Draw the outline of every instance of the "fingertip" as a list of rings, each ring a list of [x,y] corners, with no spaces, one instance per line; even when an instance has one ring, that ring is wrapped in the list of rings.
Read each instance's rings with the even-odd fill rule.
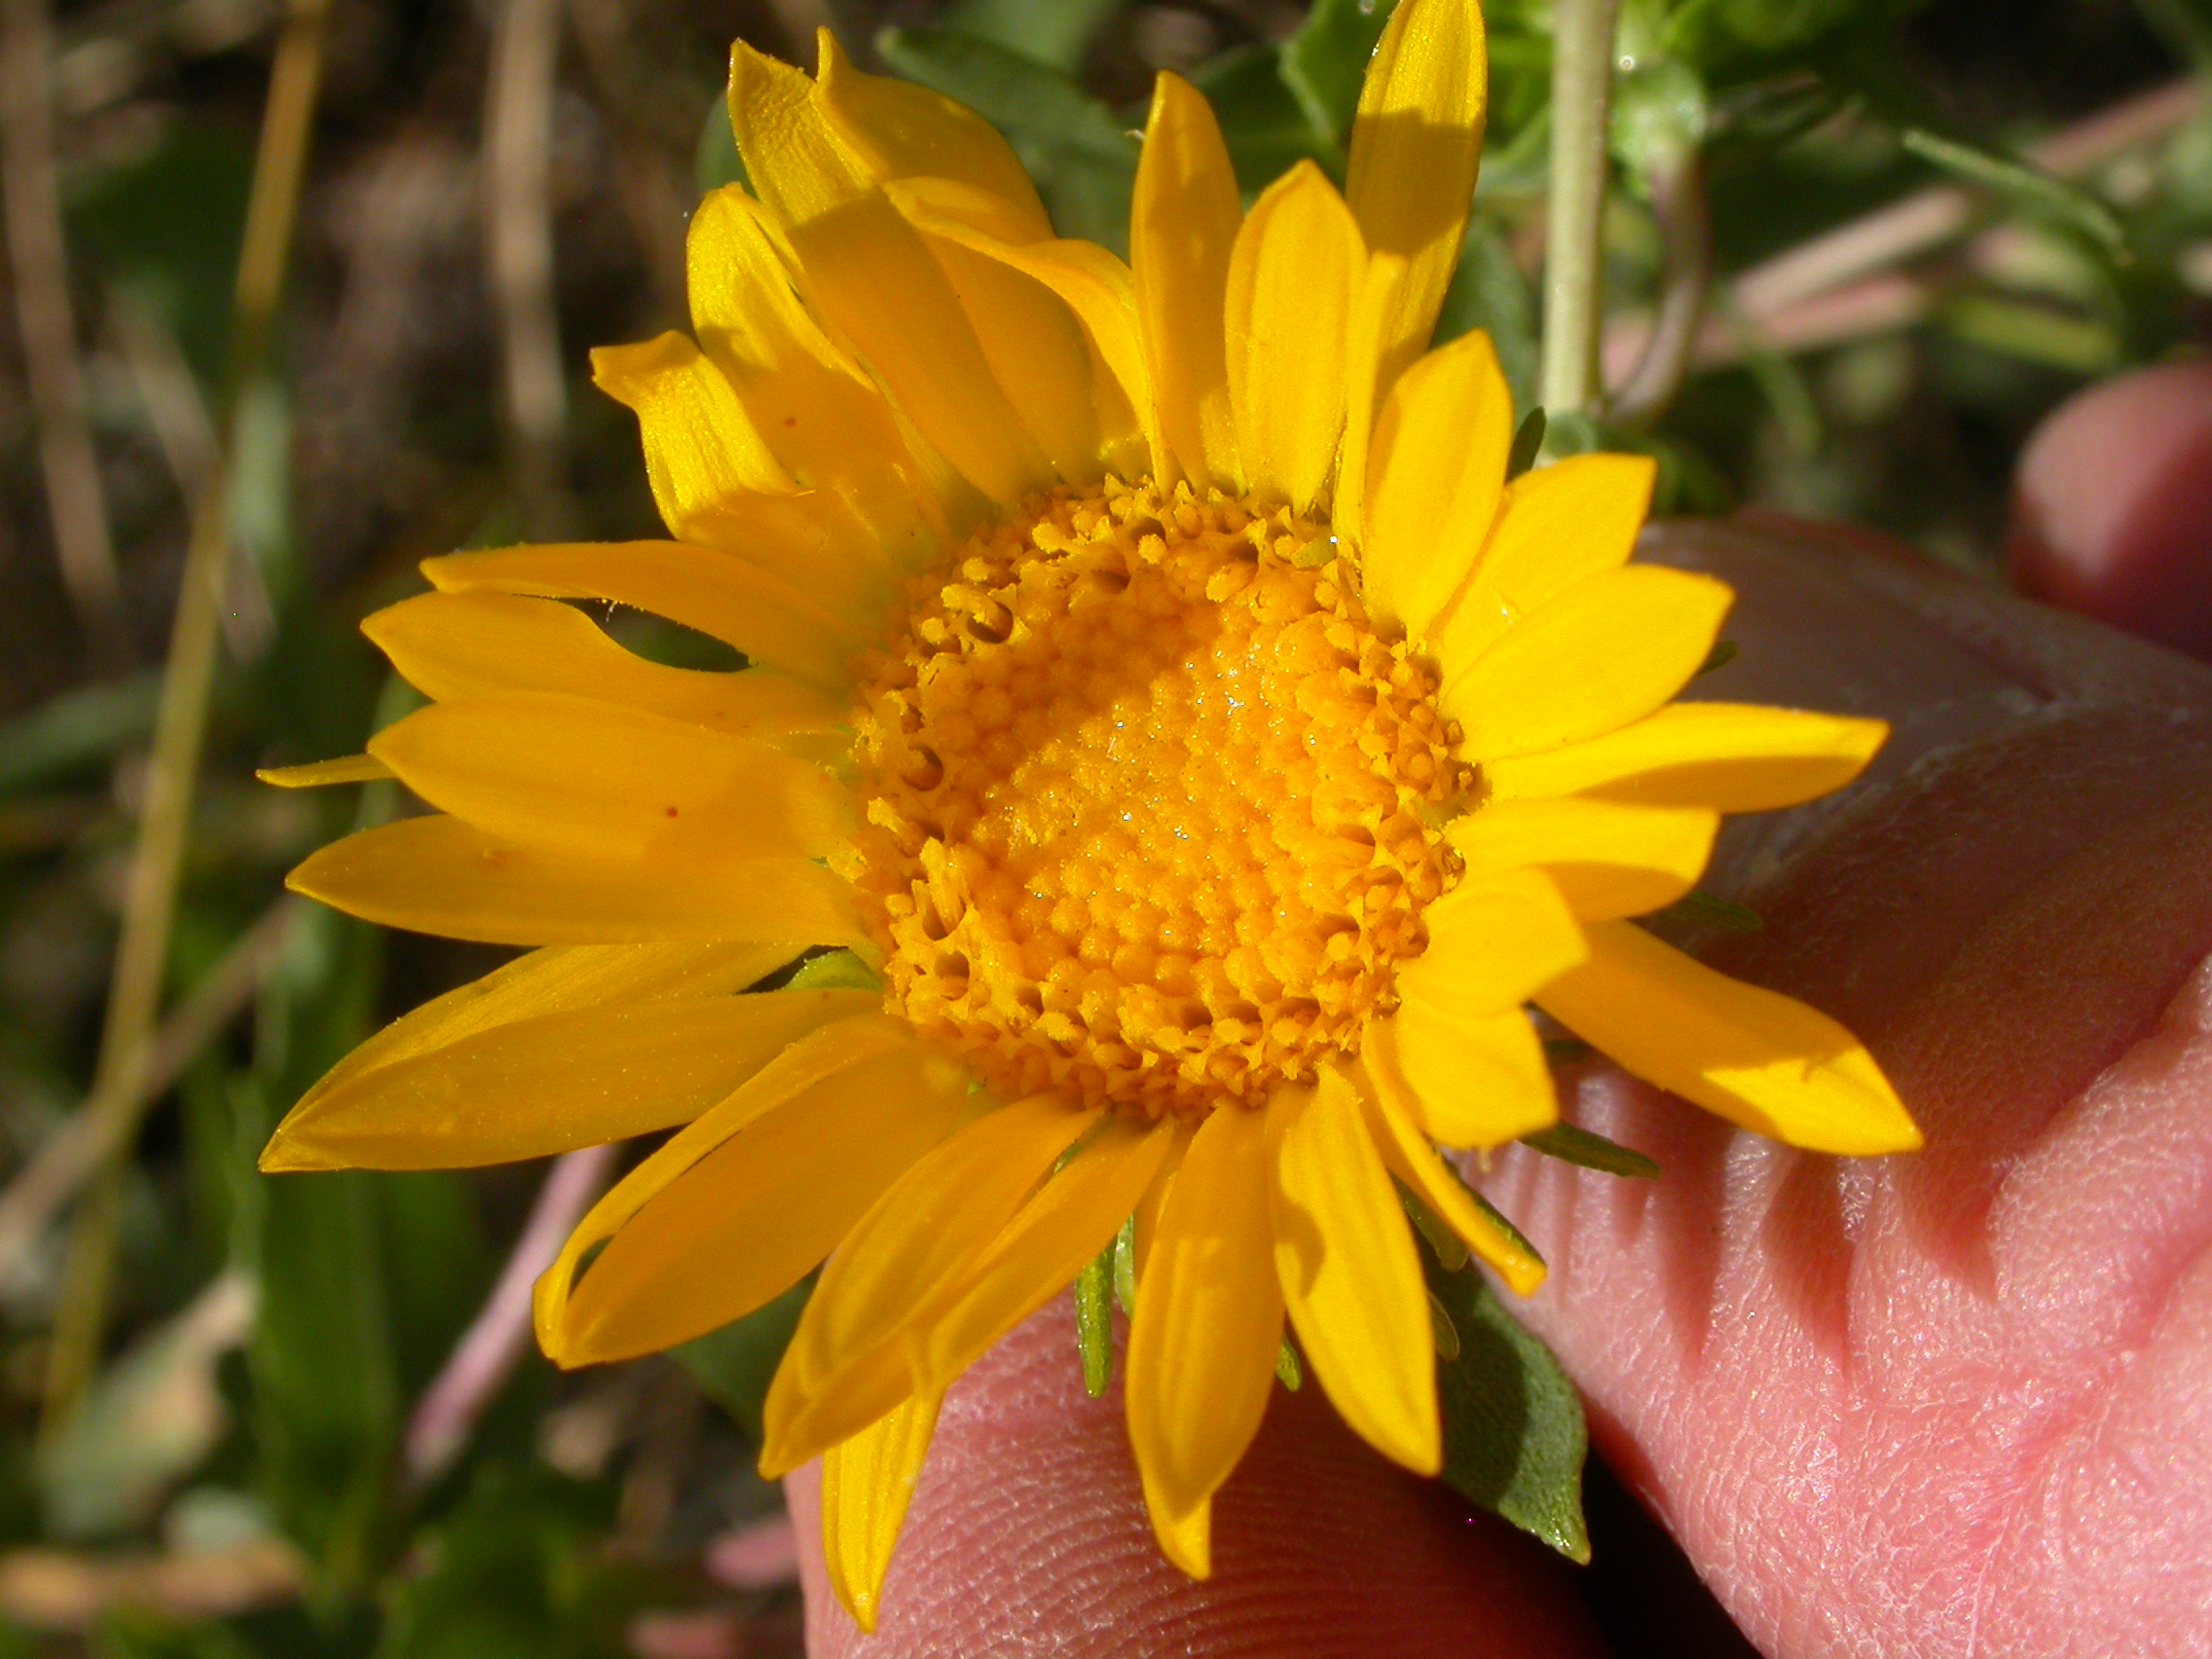
[[[819,1472],[810,1464],[785,1485],[800,1539],[810,1655],[873,1659],[970,1652],[1133,1659],[1170,1655],[1308,1659],[1355,1652],[1367,1659],[1577,1658],[1604,1651],[1567,1567],[1492,1516],[1469,1513],[1443,1486],[1396,1470],[1351,1437],[1314,1389],[1276,1394],[1257,1442],[1213,1507],[1211,1577],[1194,1582],[1161,1557],[1127,1448],[1118,1385],[1097,1401],[1084,1395],[1069,1307],[1063,1298],[1015,1331],[952,1388],[881,1594],[876,1633],[864,1638],[831,1595],[819,1545]]]
[[[2017,582],[2038,598],[2201,658],[2212,659],[2212,361],[2165,365],[2118,378],[2080,393],[2044,421],[2023,451],[2017,473],[2009,553]]]

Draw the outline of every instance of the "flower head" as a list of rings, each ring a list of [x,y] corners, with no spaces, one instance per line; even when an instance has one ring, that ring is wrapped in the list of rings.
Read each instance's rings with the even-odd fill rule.
[[[439,810],[325,848],[293,885],[360,916],[537,951],[373,1038],[294,1108],[264,1160],[270,1168],[482,1163],[674,1129],[585,1219],[538,1288],[539,1338],[564,1365],[650,1352],[742,1316],[823,1268],[766,1408],[769,1473],[822,1455],[831,1577],[865,1624],[944,1386],[1125,1232],[1135,1285],[1124,1385],[1129,1431],[1161,1545],[1188,1572],[1208,1570],[1210,1499],[1259,1426],[1287,1323],[1336,1406],[1382,1453],[1424,1472],[1440,1461],[1431,1324],[1402,1188],[1523,1293],[1544,1269],[1438,1156],[1539,1130],[1557,1112],[1530,1003],[1638,1074],[1764,1134],[1836,1153],[1916,1145],[1911,1122],[1858,1041],[1813,1009],[1714,973],[1630,922],[1690,891],[1723,814],[1787,806],[1848,782],[1882,741],[1878,723],[1675,698],[1710,655],[1730,593],[1711,578],[1628,563],[1652,482],[1645,460],[1587,455],[1507,481],[1511,400],[1482,334],[1425,350],[1462,229],[1481,138],[1483,36],[1474,0],[1403,0],[1368,71],[1344,192],[1304,163],[1243,208],[1206,101],[1161,76],[1135,186],[1130,261],[1054,235],[1013,151],[975,115],[926,91],[855,71],[825,34],[818,80],[737,48],[730,109],[752,185],[710,195],[689,238],[693,332],[596,354],[599,384],[637,412],[669,542],[517,547],[429,561],[433,592],[378,613],[367,631],[432,703],[309,782],[387,769]],[[719,675],[657,666],[616,645],[571,600],[635,606],[729,643],[751,666]],[[750,988],[819,945],[859,955],[816,959],[772,990]]]

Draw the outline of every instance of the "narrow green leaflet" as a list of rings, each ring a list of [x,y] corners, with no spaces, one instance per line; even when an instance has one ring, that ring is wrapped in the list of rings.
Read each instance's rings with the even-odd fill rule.
[[[1531,468],[1542,450],[1547,426],[1547,419],[1544,409],[1539,405],[1531,407],[1517,427],[1509,452],[1507,474],[1509,479],[1518,477]]]
[[[1628,1178],[1656,1179],[1661,1173],[1660,1165],[1648,1156],[1563,1121],[1520,1138],[1523,1143],[1547,1156],[1581,1166]]]
[[[703,1392],[722,1408],[757,1441],[762,1433],[762,1412],[767,1391],[814,1286],[812,1274],[750,1314],[668,1351],[684,1366]]]
[[[1989,190],[2031,211],[2037,211],[2078,232],[2119,261],[2128,258],[2125,234],[2111,210],[2091,195],[2029,164],[1917,128],[1907,128],[1899,136],[1905,149],[1965,181]]]
[[[1079,1274],[1075,1282],[1074,1297],[1078,1343],[1087,1394],[1095,1399],[1105,1394],[1110,1382],[1112,1359],[1112,1296],[1118,1235]]]
[[[1467,1500],[1495,1513],[1579,1564],[1591,1559],[1581,1502],[1581,1475],[1587,1449],[1587,1430],[1578,1393],[1547,1347],[1512,1318],[1477,1272],[1447,1273],[1429,1258],[1423,1258],[1435,1309],[1449,1323],[1458,1351],[1437,1368],[1444,1435],[1443,1479]]]

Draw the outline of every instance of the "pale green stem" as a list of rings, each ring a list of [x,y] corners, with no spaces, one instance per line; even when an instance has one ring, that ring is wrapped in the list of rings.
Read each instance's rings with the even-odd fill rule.
[[[1606,177],[1607,124],[1618,0],[1554,0],[1552,133],[1545,272],[1545,305],[1540,400],[1549,417],[1592,411],[1598,400],[1598,349],[1602,311],[1602,224]]]
[[[222,583],[231,541],[229,466],[240,402],[265,359],[292,239],[321,69],[327,0],[291,0],[273,66],[238,272],[232,326],[218,406],[219,455],[195,502],[98,1059],[83,1116],[101,1125],[113,1150],[72,1229],[63,1298],[50,1353],[42,1432],[51,1435],[70,1415],[97,1358],[107,1301],[108,1262],[113,1250],[114,1193],[138,1117],[147,1102],[142,1084],[149,1066],[175,910],[176,892],[197,785],[218,650]]]

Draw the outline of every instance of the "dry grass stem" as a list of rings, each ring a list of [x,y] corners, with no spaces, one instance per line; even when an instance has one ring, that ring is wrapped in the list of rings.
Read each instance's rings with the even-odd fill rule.
[[[0,195],[4,195],[7,240],[42,469],[60,573],[75,614],[93,654],[113,669],[130,655],[107,509],[87,421],[54,151],[52,82],[53,32],[46,0],[0,0]]]

